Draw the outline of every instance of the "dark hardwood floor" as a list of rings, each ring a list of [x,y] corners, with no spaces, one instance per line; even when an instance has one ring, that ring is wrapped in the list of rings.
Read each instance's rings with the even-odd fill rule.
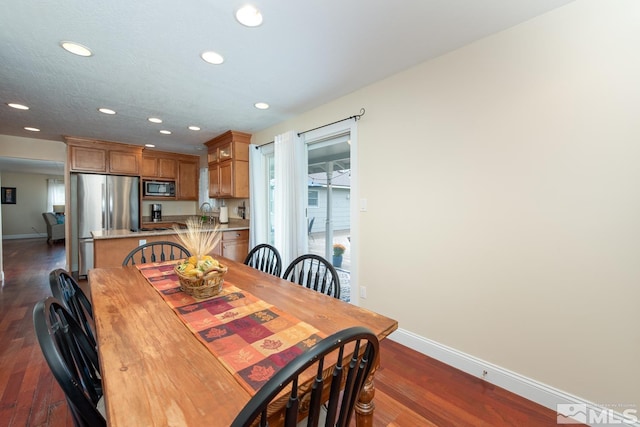
[[[32,321],[32,308],[37,301],[49,295],[48,273],[55,268],[65,268],[64,244],[47,245],[44,239],[3,240],[3,264],[5,279],[0,288],[0,426],[72,426],[73,423],[62,392],[50,373],[35,338]],[[395,426],[556,426],[556,413],[552,411],[418,353],[390,340],[384,340],[381,345],[381,365],[376,375],[376,407],[374,427]]]

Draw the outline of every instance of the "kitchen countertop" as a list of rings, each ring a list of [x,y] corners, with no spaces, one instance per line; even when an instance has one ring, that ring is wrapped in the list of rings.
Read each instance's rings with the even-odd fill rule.
[[[109,239],[152,236],[176,234],[182,230],[177,231],[172,228],[168,228],[170,229],[160,230],[132,231],[123,229],[109,230],[100,230],[90,232],[95,240],[103,239]],[[232,231],[249,229],[249,220],[237,219],[230,218],[228,224],[205,224],[203,228],[212,228],[217,227],[221,231]],[[172,221],[176,223],[182,223],[182,221]],[[147,223],[142,223],[144,229],[146,224]],[[163,223],[168,221],[162,220]],[[151,225],[154,223],[148,223]]]

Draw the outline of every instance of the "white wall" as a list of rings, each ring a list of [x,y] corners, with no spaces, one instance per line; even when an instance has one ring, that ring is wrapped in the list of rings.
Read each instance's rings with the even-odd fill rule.
[[[367,113],[358,124],[359,196],[368,200],[368,211],[360,214],[359,285],[367,287],[367,297],[360,305],[398,320],[403,329],[563,391],[597,403],[636,405],[640,410],[640,389],[634,380],[640,352],[640,260],[640,48],[640,2],[633,0],[578,0],[562,8],[418,66],[254,135],[252,143],[263,144],[287,129],[303,130],[356,114],[363,106]],[[389,213],[391,201],[402,209]]]

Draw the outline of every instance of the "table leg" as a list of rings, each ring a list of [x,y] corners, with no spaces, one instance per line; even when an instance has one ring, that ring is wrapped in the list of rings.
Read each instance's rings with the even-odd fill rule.
[[[373,427],[373,415],[375,407],[373,400],[375,394],[374,379],[375,368],[370,374],[365,382],[365,384],[360,393],[355,406],[356,418],[356,427]]]

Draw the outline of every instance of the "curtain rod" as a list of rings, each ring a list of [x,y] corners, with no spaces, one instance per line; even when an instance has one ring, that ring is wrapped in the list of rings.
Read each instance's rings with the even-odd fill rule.
[[[361,117],[365,115],[365,110],[366,109],[362,108],[360,110],[360,114],[355,115],[335,121],[334,122],[319,126],[315,128],[311,129],[298,133],[296,134],[299,136],[303,135],[303,134],[335,124],[344,121],[348,120],[353,119],[356,121],[360,120]],[[257,149],[262,146],[269,145],[274,143],[274,141],[271,141],[264,144],[254,147]]]

